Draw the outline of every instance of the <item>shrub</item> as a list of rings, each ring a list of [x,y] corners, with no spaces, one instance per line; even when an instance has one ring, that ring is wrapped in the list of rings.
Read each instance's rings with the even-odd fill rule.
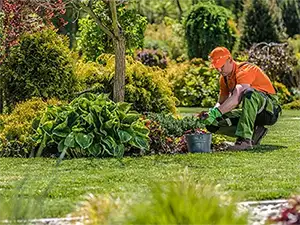
[[[167,67],[167,61],[166,56],[163,52],[159,50],[155,50],[145,49],[146,50],[138,51],[137,54],[137,60],[142,62],[144,65],[151,66],[157,66],[163,69]]]
[[[300,110],[300,100],[294,100],[294,101],[284,105],[283,108],[286,109],[295,109]]]
[[[54,30],[48,29],[32,34],[27,34],[21,37],[19,44],[13,48],[1,67],[1,73],[5,80],[6,94],[6,100],[8,105],[11,106],[18,102],[27,100],[33,97],[40,97],[44,99],[52,98],[54,97],[60,99],[68,99],[73,93],[75,81],[75,77],[73,71],[73,61],[70,50],[68,48],[68,43],[65,37],[57,35]]]
[[[40,146],[37,154],[38,156],[45,152],[52,142],[60,155],[61,160],[66,153],[70,156],[108,156],[121,157],[133,147],[143,151],[148,150],[148,135],[149,131],[139,119],[140,115],[134,111],[130,111],[131,107],[129,103],[115,103],[107,98],[105,94],[97,95],[89,93],[90,94],[84,94],[73,100],[70,104],[65,106],[49,107],[42,117],[33,122],[33,128],[35,131],[34,139]]]
[[[296,74],[294,72],[294,68],[297,64],[297,59],[296,59],[292,48],[286,43],[281,44],[271,43],[266,43],[262,42],[252,46],[249,52],[249,57],[248,61],[257,65],[269,76],[272,81],[277,81],[283,84],[289,88],[298,86]]]
[[[282,14],[284,24],[287,29],[286,28],[286,33],[291,37],[295,35],[296,34],[300,34],[300,23],[299,25],[300,17],[300,11],[299,6],[297,0],[284,0],[281,2]]]
[[[241,48],[248,48],[252,46],[252,44],[262,42],[279,42],[283,35],[283,23],[280,10],[276,5],[275,0],[250,0],[249,2],[250,4],[245,7],[243,22],[243,29],[241,39]]]
[[[184,106],[191,107],[196,106],[209,107],[214,106],[216,102],[218,97],[219,85],[219,75],[217,71],[210,68],[209,63],[204,61],[200,59],[195,59],[190,62],[186,62],[175,65],[170,65],[168,69],[168,77],[173,85],[173,89],[175,96],[180,102],[179,106]]]
[[[34,98],[22,103],[18,103],[14,109],[11,114],[6,115],[4,114],[0,116],[1,125],[0,136],[1,145],[0,156],[9,156],[28,157],[29,155],[36,145],[31,139],[31,135],[34,133],[31,126],[33,120],[37,117],[41,116],[46,109],[48,105],[58,105],[63,104],[59,100],[52,99],[45,101],[39,98]]]
[[[105,53],[113,53],[113,44],[111,40],[99,27],[93,19],[88,16],[79,20],[79,26],[80,36],[78,42],[78,50],[83,53],[84,58],[88,61],[95,61],[100,54]],[[124,34],[126,39],[126,49],[128,53],[132,53],[135,49],[143,47],[144,33],[146,26],[147,22],[146,18],[136,13],[136,11],[127,9],[123,6],[119,6],[117,11],[118,15],[118,21],[123,29]],[[103,23],[107,26],[111,26],[111,21],[107,18],[100,15],[107,10],[104,5],[105,3],[99,2],[96,7],[94,12],[101,18]]]
[[[225,8],[214,4],[209,2],[200,3],[193,7],[191,11],[188,15],[184,23],[185,25],[185,31],[188,47],[188,56],[191,58],[200,58],[207,59],[209,54],[215,47],[220,46],[224,46],[231,50],[232,50],[238,38],[237,33],[231,12]]]
[[[149,49],[160,50],[166,52],[170,58],[175,60],[179,57],[186,57],[187,49],[186,42],[184,38],[184,28],[182,24],[176,22],[176,21],[169,18],[165,18],[163,22],[159,24],[148,24],[146,29],[145,34],[144,48]]]
[[[274,83],[273,81],[273,85],[276,91],[276,93],[279,99],[279,102],[282,104],[288,103],[288,102],[292,101],[292,96],[291,94],[285,85],[281,83],[275,81]]]
[[[133,108],[139,112],[175,112],[177,100],[174,95],[168,81],[165,77],[165,72],[158,68],[145,66],[140,62],[134,61],[131,57],[127,57],[126,70],[125,101],[131,103]],[[80,84],[77,90],[82,91],[87,89],[95,93],[99,92],[112,93],[112,82],[114,70],[114,56],[110,55],[103,55],[97,59],[106,65],[103,66],[95,63],[88,63],[78,62],[76,74]]]

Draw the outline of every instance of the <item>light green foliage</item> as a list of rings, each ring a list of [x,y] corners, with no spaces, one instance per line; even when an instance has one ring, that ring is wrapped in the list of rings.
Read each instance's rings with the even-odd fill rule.
[[[241,39],[241,48],[249,48],[252,44],[262,42],[279,42],[282,37],[284,37],[284,33],[283,22],[281,12],[277,6],[275,0],[249,0],[247,5],[245,9],[243,21],[243,29]]]
[[[149,67],[144,65],[140,62],[134,61],[131,57],[127,57],[126,68],[125,101],[131,103],[133,108],[139,112],[175,112],[176,110],[175,105],[177,101],[173,93],[168,80],[165,77],[165,71],[155,67]],[[113,55],[103,55],[97,59],[98,61],[103,63],[105,66],[95,63],[88,62],[88,63],[78,61],[76,74],[79,82],[78,90],[82,91],[87,89],[95,93],[99,92],[112,93],[112,81],[114,72],[115,64]]]
[[[167,52],[169,57],[173,59],[177,59],[179,57],[187,57],[187,49],[186,42],[184,38],[185,34],[184,33],[184,28],[182,24],[175,21],[170,18],[165,18],[163,22],[159,24],[148,24],[146,29],[145,34],[144,48],[153,49],[159,49]]]
[[[31,126],[33,120],[37,117],[42,115],[46,109],[48,105],[59,105],[63,103],[55,99],[51,99],[47,101],[43,101],[42,99],[38,98],[34,98],[22,103],[17,104],[13,111],[9,114],[4,114],[0,116],[1,125],[0,134],[1,147],[0,151],[0,155],[3,156],[28,157],[30,153],[36,145],[31,139],[30,137],[33,133]]]
[[[97,57],[103,53],[112,53],[114,49],[112,40],[105,34],[91,17],[87,16],[79,20],[79,26],[80,36],[78,40],[78,49],[83,55],[87,61],[95,61]],[[144,36],[144,32],[146,28],[147,21],[146,18],[138,14],[135,10],[131,9],[132,10],[126,9],[124,5],[120,5],[117,10],[118,16],[118,21],[121,26],[125,36],[126,40],[126,48],[128,53],[132,53],[135,49],[143,47]],[[94,12],[102,21],[107,27],[111,27],[111,22],[107,16],[103,16],[103,11],[107,11],[107,7],[104,1],[98,1],[95,5]]]
[[[173,86],[173,90],[176,98],[180,101],[180,106],[187,106],[191,107],[196,106],[209,107],[213,106],[216,102],[218,97],[219,83],[219,75],[216,71],[209,67],[209,62],[204,61],[200,59],[195,59],[190,62],[179,63],[172,65],[170,63],[168,70],[168,76]]]
[[[247,224],[247,216],[243,214],[241,215],[237,215],[237,209],[231,198],[227,195],[218,191],[218,189],[208,185],[202,185],[194,182],[185,173],[179,181],[171,181],[165,184],[159,184],[153,187],[151,192],[146,201],[138,205],[134,205],[130,211],[128,222],[125,224],[224,224]]]
[[[294,101],[284,105],[283,108],[286,109],[293,109],[300,110],[300,100],[294,100]]]
[[[281,104],[285,104],[292,101],[292,96],[287,87],[283,84],[275,81],[274,83],[273,81],[273,85],[276,91],[276,93],[279,99],[279,101]]]
[[[185,26],[185,30],[186,38],[188,46],[188,56],[191,58],[200,58],[207,59],[209,54],[215,47],[220,46],[224,46],[231,50],[232,50],[238,38],[237,30],[231,12],[227,9],[209,2],[200,3],[193,7],[184,22]]]
[[[130,147],[134,147],[142,151],[148,150],[148,135],[149,131],[139,119],[140,115],[134,111],[130,111],[131,107],[129,103],[115,103],[109,99],[105,94],[97,95],[91,94],[84,94],[72,101],[69,105],[58,107],[49,107],[40,119],[33,121],[33,128],[35,131],[34,139],[40,146],[37,155],[41,155],[47,148],[52,142],[56,147],[62,159],[66,153],[70,156],[92,156],[96,157],[103,156],[107,156],[122,157],[126,151],[130,151]]]
[[[55,31],[51,29],[47,29],[33,34],[26,34],[21,38],[19,43],[16,47],[12,48],[9,55],[1,67],[1,74],[5,80],[6,94],[7,105],[12,106],[17,102],[24,101],[33,97],[40,97],[44,99],[55,97],[59,99],[68,99],[73,93],[75,81],[75,77],[73,71],[73,62],[72,55],[68,47],[68,43],[65,37],[57,35]]]

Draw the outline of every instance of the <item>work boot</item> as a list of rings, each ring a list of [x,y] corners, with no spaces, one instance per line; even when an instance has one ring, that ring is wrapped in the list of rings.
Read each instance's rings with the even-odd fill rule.
[[[235,146],[232,146],[228,147],[228,150],[233,151],[250,150],[253,149],[252,141],[253,142],[251,139],[247,139],[239,137],[238,137],[234,145]]]
[[[263,137],[267,134],[268,130],[268,129],[262,126],[257,126],[254,131],[253,138],[253,145],[260,145],[260,143]]]

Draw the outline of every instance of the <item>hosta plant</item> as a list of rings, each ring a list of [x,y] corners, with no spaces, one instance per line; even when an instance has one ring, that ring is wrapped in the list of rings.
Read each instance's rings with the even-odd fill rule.
[[[125,103],[115,103],[107,98],[109,97],[103,94],[97,95],[89,93],[90,94],[84,94],[75,99],[68,105],[59,107],[54,106],[48,108],[41,118],[34,121],[33,126],[36,132],[34,138],[40,144],[37,155],[43,154],[46,148],[54,147],[62,160],[65,154],[79,156],[92,156],[96,157],[103,156],[109,156],[122,157],[126,151],[130,151],[131,148],[143,151],[148,150],[148,135],[149,131],[145,125],[140,119],[140,114],[130,110],[132,105]]]

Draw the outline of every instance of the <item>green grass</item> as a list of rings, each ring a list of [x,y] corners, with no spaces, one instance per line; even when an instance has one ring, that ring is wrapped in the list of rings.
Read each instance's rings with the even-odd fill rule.
[[[256,200],[286,198],[293,193],[300,193],[300,166],[299,161],[300,157],[300,116],[299,111],[284,111],[279,121],[271,127],[267,136],[262,142],[262,146],[249,152],[224,152],[212,154],[195,154],[152,156],[133,158],[124,158],[121,162],[115,159],[83,159],[65,160],[59,167],[55,169],[55,160],[42,158],[30,159],[0,158],[0,198],[9,199],[18,192],[27,199],[38,197],[49,185],[49,191],[44,195],[46,196],[41,217],[51,217],[62,216],[72,211],[74,204],[83,199],[84,195],[88,193],[100,194],[108,193],[125,198],[132,198],[148,193],[149,185],[157,181],[164,181],[173,180],[181,174],[186,166],[196,182],[207,182],[221,185],[221,189],[240,195],[243,200]],[[199,112],[199,109],[180,109],[180,113],[192,113]],[[18,186],[21,180],[25,181],[23,185]]]

